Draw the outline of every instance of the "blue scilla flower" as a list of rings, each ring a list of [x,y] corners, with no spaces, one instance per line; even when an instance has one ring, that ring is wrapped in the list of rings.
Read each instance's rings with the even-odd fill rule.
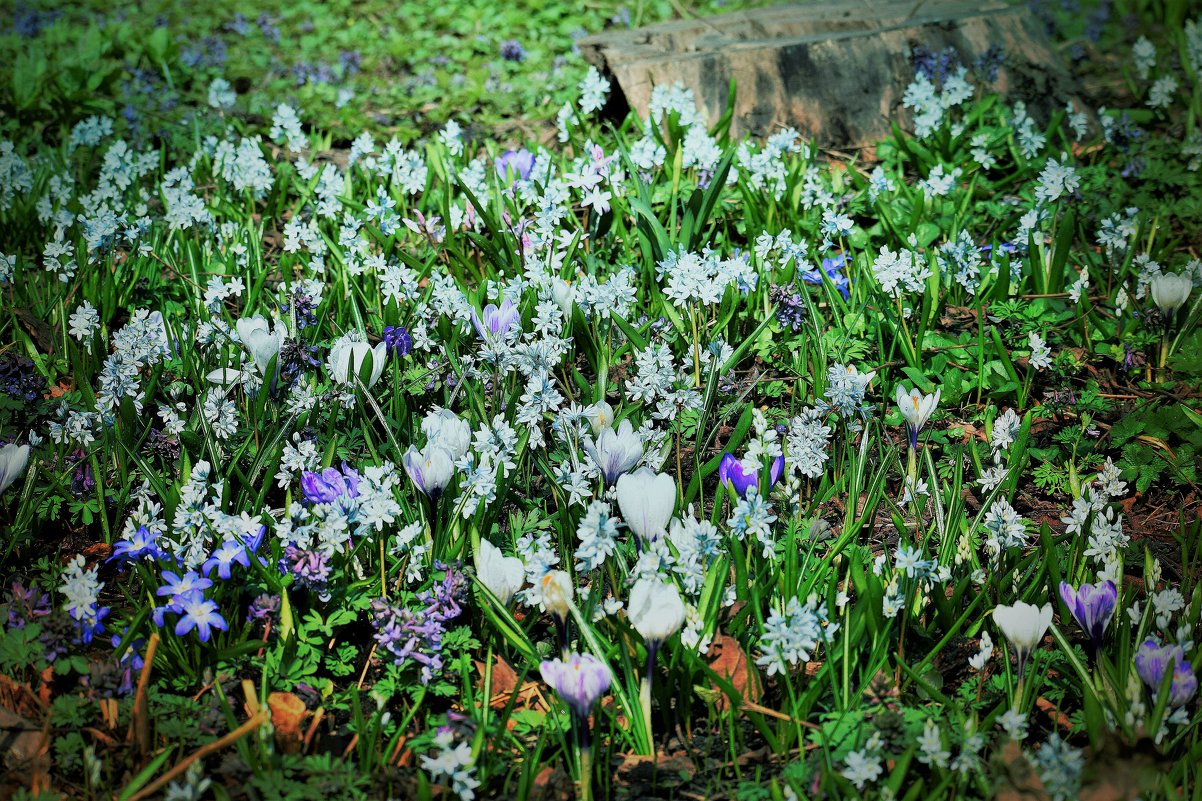
[[[211,574],[212,570],[216,566],[218,577],[227,581],[231,576],[231,566],[236,563],[245,567],[249,567],[249,556],[246,545],[233,539],[225,539],[222,543],[202,565],[202,569],[206,576]]]
[[[128,538],[117,541],[114,545],[113,552],[107,561],[136,561],[145,557],[156,559],[165,558],[163,551],[157,547],[159,532],[153,532],[145,526],[140,526]]]
[[[200,592],[213,586],[211,579],[201,577],[196,571],[188,571],[182,577],[172,571],[164,570],[161,575],[166,584],[156,589],[156,597],[171,596],[173,601],[193,592]]]

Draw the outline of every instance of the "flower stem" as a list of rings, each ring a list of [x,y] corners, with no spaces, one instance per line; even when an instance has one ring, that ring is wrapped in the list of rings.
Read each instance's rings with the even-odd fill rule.
[[[651,715],[651,692],[655,661],[658,649],[658,643],[649,642],[646,672],[641,681],[640,690],[640,701],[643,717],[644,726],[647,733],[652,757],[655,753],[655,749]]]
[[[917,454],[915,445],[908,446],[907,469],[907,477],[911,491],[915,495],[917,494],[916,489],[917,465]]]

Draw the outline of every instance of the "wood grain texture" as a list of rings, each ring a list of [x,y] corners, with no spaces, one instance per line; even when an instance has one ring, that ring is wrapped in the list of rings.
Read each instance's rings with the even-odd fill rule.
[[[1024,10],[1001,2],[854,2],[796,5],[738,12],[706,19],[676,21],[629,31],[611,32],[581,39],[579,46],[586,59],[615,79],[627,105],[645,117],[654,85],[679,83],[691,89],[712,122],[723,114],[731,78],[737,84],[733,133],[765,136],[789,124],[824,146],[868,147],[889,134],[891,119],[908,128],[910,119],[901,99],[913,75],[910,52],[919,45],[936,52],[951,46],[968,65],[992,46],[1003,47],[1006,59],[994,88],[1011,98],[1024,100],[1035,117],[1044,119],[1075,96],[1076,86],[1036,23]]]

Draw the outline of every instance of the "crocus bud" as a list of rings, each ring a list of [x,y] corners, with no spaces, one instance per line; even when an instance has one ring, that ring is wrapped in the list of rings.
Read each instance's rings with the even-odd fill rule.
[[[730,453],[724,453],[719,465],[719,482],[729,487],[740,497],[744,497],[752,487],[758,487],[759,483],[760,463],[753,461],[750,465],[740,460]],[[778,456],[769,467],[769,486],[775,485],[780,479],[783,474],[785,464],[783,456]]]
[[[424,494],[433,499],[438,498],[449,483],[455,472],[454,463],[450,453],[443,447],[436,444],[429,444],[420,452],[412,445],[402,458],[404,468],[416,487]]]
[[[0,493],[4,492],[17,478],[24,470],[29,460],[30,448],[28,444],[20,445],[10,443],[0,448]]]
[[[569,616],[573,594],[573,586],[570,576],[563,570],[552,570],[545,574],[540,581],[540,591],[544,608],[561,621],[566,621]]]
[[[1039,607],[1022,602],[1018,602],[1012,606],[1000,605],[995,608],[994,613],[995,622],[1017,652],[1018,667],[1020,675],[1028,655],[1041,641],[1051,623],[1052,617],[1052,607],[1050,603]]]
[[[1192,281],[1187,275],[1168,273],[1162,273],[1152,277],[1150,283],[1151,293],[1154,301],[1160,310],[1167,315],[1171,316],[1186,302],[1192,290]]]
[[[642,468],[632,473],[623,474],[618,480],[616,486],[617,499],[623,518],[630,529],[644,542],[651,542],[664,534],[674,511],[676,499],[676,486],[671,476],[654,472],[647,468]]]
[[[1117,589],[1114,583],[1107,580],[1095,585],[1084,583],[1076,591],[1067,582],[1061,582],[1059,589],[1061,597],[1076,621],[1090,638],[1090,652],[1096,654],[1101,644],[1104,633],[1114,613],[1117,603]]]
[[[570,283],[563,279],[555,276],[551,281],[551,290],[553,299],[559,307],[565,318],[570,319],[575,302],[575,290]]]
[[[505,557],[500,549],[487,540],[482,539],[476,561],[477,577],[484,586],[497,597],[502,606],[507,606],[525,581],[525,570],[521,559],[517,557]]]
[[[617,429],[610,427],[602,428],[596,440],[590,437],[586,438],[583,444],[584,449],[604,477],[607,486],[613,486],[620,476],[633,468],[643,457],[643,442],[641,437],[635,432],[629,420],[623,420]]]
[[[677,588],[673,585],[658,578],[644,578],[634,584],[627,605],[627,615],[632,625],[649,645],[663,643],[680,629],[685,619],[685,607]]]
[[[344,385],[353,386],[357,377],[361,377],[361,373],[364,362],[370,357],[371,361],[371,373],[363,381],[369,389],[378,381],[383,372],[387,356],[387,345],[383,342],[378,343],[374,348],[361,340],[349,339],[349,335],[338,339],[332,347],[327,360],[327,369],[334,380]]]
[[[268,321],[261,316],[239,319],[235,326],[243,346],[252,357],[259,373],[264,376],[273,358],[277,358],[287,334],[285,329],[277,323],[273,329]]]
[[[595,436],[600,435],[603,430],[610,427],[614,420],[614,410],[610,404],[603,400],[584,408],[584,417],[589,421]]]

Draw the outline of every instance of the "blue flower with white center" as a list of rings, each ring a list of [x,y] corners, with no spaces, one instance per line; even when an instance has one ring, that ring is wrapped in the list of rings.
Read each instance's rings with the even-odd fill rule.
[[[249,556],[245,545],[232,539],[226,539],[202,565],[202,570],[206,576],[211,574],[212,569],[216,567],[219,578],[227,581],[231,576],[231,566],[235,563],[240,564],[245,567],[249,567]]]
[[[201,577],[196,571],[188,571],[182,577],[171,571],[163,570],[162,577],[166,583],[156,590],[156,596],[172,596],[172,602],[194,591],[200,592],[213,586],[213,582],[209,579]]]
[[[193,591],[175,600],[181,614],[173,630],[176,635],[183,636],[195,629],[201,642],[208,642],[214,629],[228,631],[227,623],[219,612],[215,601],[205,598],[201,592]]]
[[[164,553],[158,548],[157,543],[159,532],[152,532],[145,526],[139,526],[129,538],[117,541],[114,545],[113,552],[108,561],[118,560],[129,561],[135,561],[147,556],[155,559],[164,558]]]

